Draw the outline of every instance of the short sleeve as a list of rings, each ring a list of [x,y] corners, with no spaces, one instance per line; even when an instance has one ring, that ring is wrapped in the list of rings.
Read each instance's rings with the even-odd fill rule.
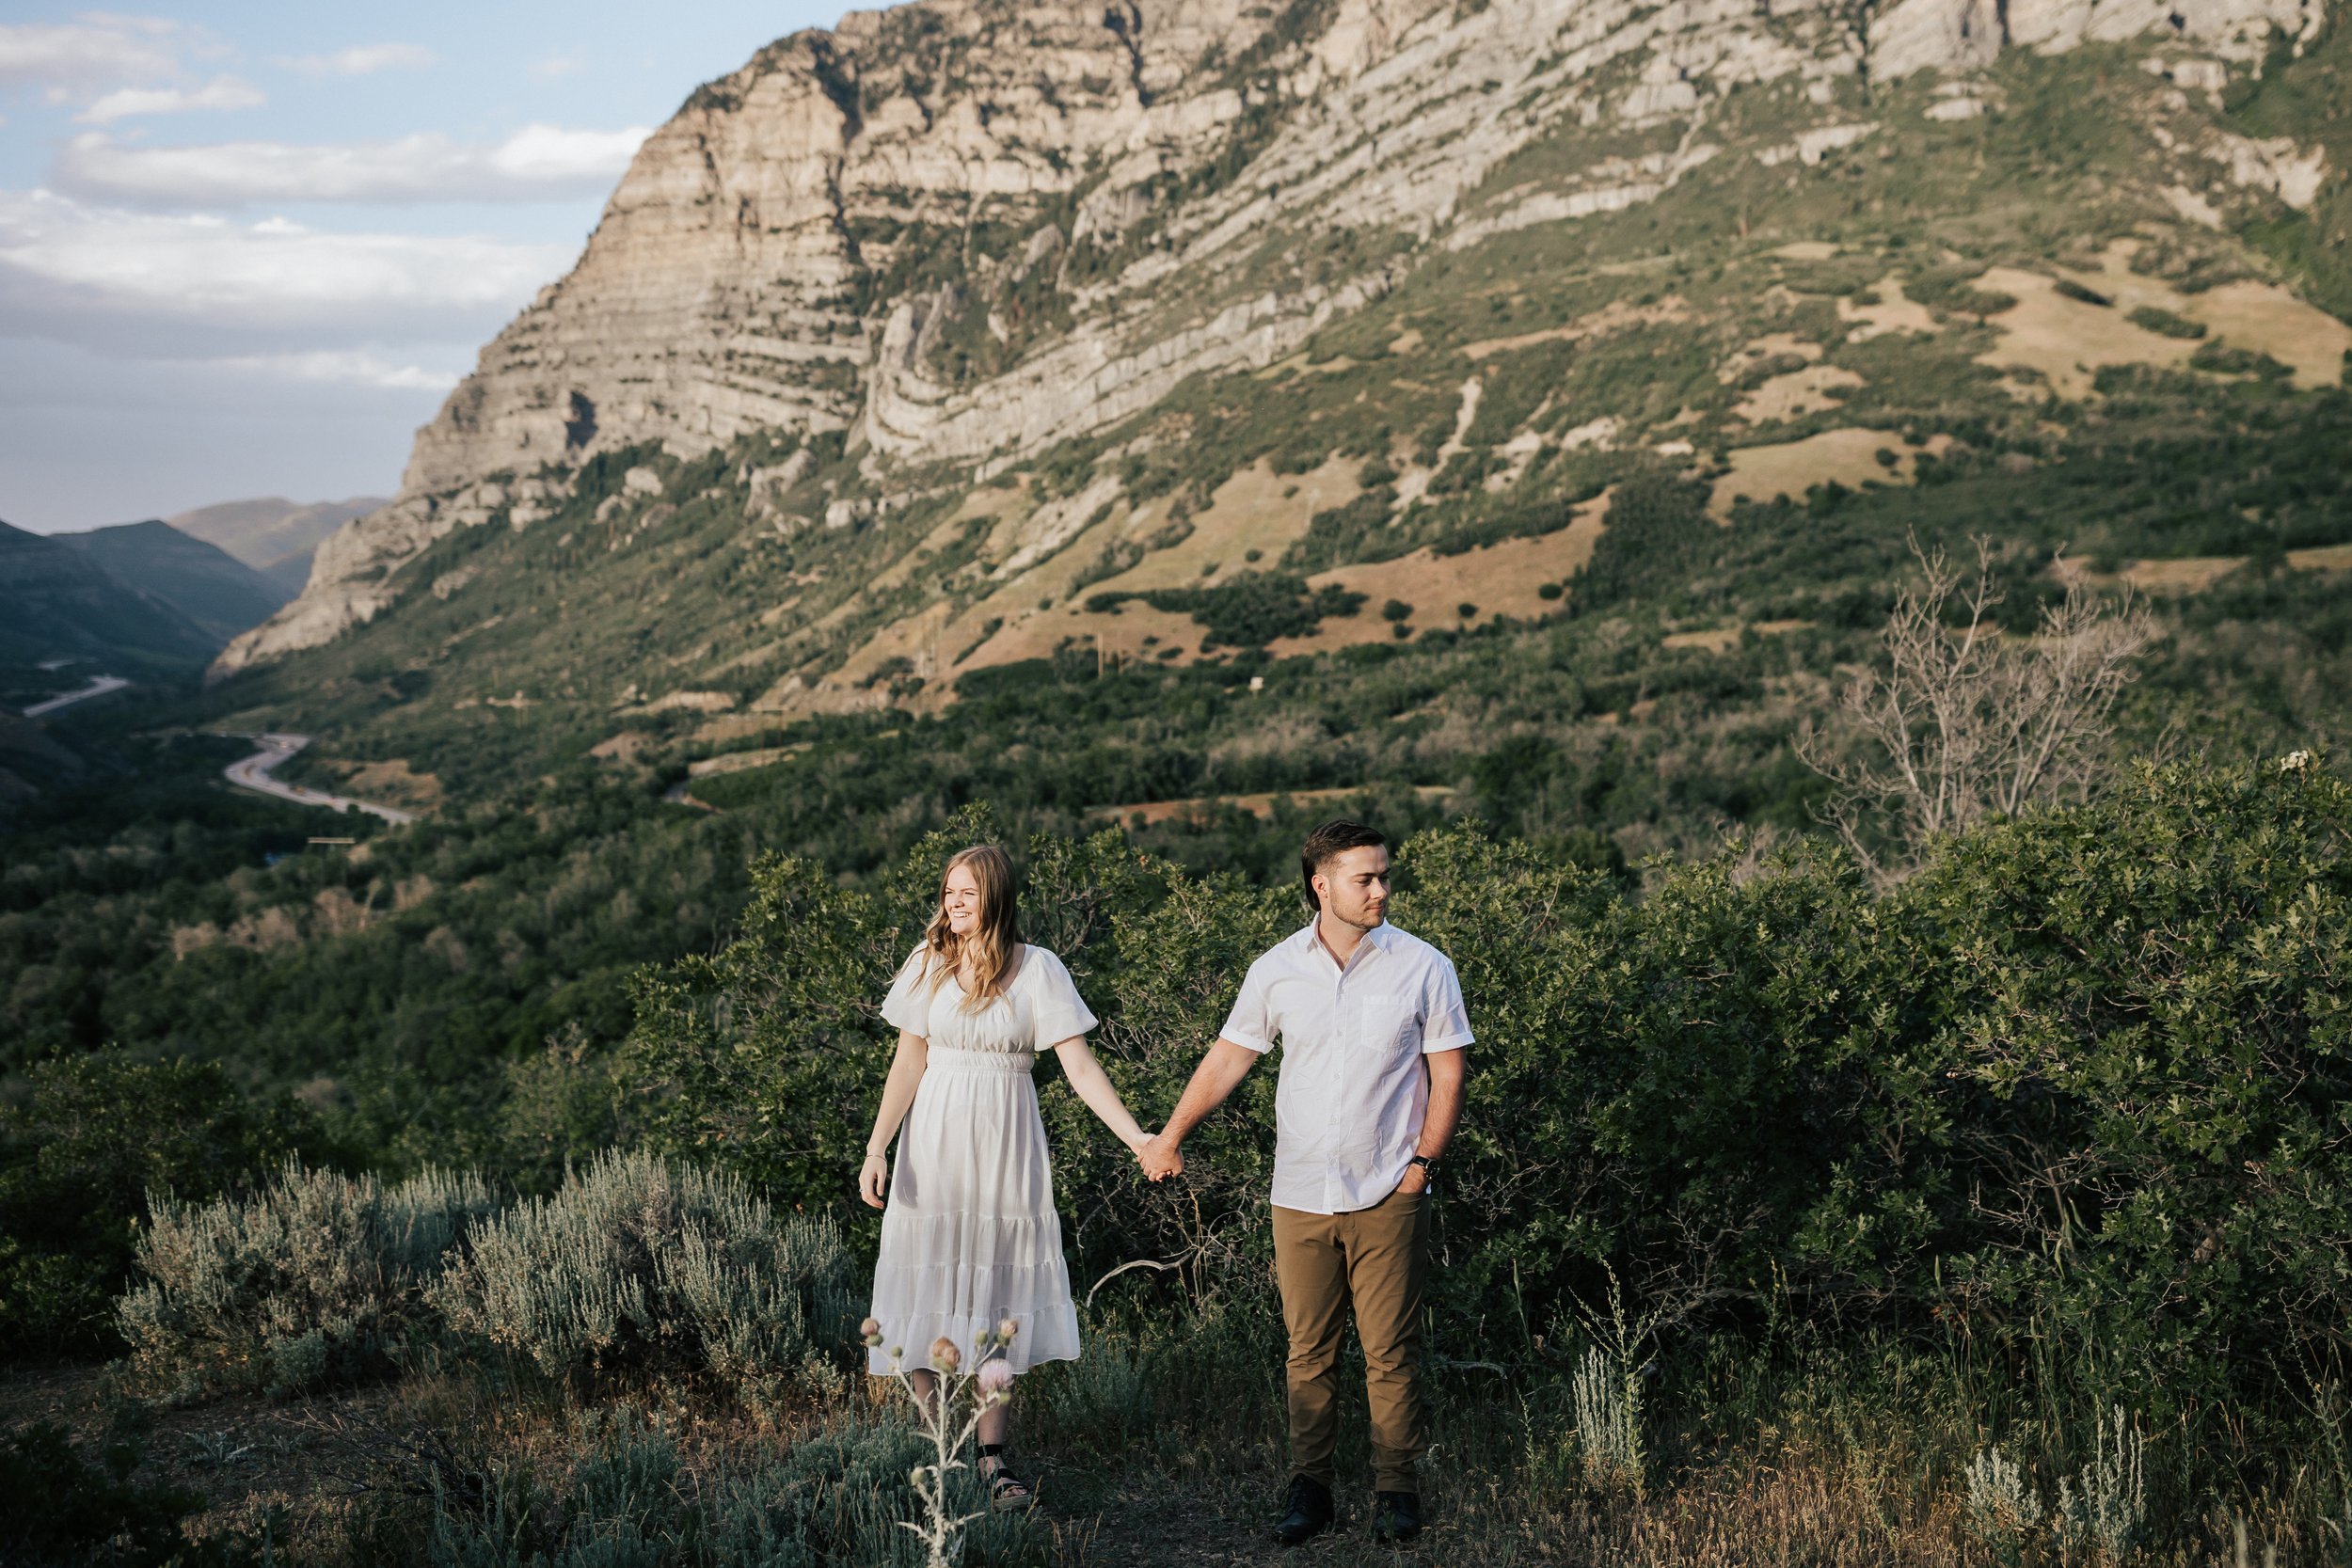
[[[930,990],[926,981],[926,948],[918,945],[900,968],[882,1006],[882,1016],[885,1022],[899,1029],[921,1036],[928,1035]]]
[[[1425,1054],[1458,1049],[1470,1045],[1473,1039],[1456,972],[1450,961],[1440,957],[1432,966],[1424,999],[1422,1051]]]
[[[1093,1029],[1099,1021],[1083,1001],[1067,968],[1057,955],[1041,947],[1029,946],[1024,962],[1036,968],[1029,979],[1029,997],[1034,1033],[1034,1050],[1044,1051]]]
[[[1233,1006],[1219,1032],[1219,1037],[1261,1054],[1272,1049],[1274,1029],[1269,1013],[1268,981],[1265,958],[1262,957],[1248,971]]]

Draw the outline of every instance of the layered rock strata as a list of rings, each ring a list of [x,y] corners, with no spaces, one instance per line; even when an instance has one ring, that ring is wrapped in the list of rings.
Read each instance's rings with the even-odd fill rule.
[[[1818,0],[1678,0],[1663,7],[1629,0],[1298,0],[1279,10],[1226,0],[921,0],[785,40],[695,95],[638,153],[578,264],[503,330],[416,443],[398,499],[326,541],[303,596],[223,653],[218,673],[324,641],[380,612],[406,589],[400,569],[443,532],[499,515],[527,527],[594,454],[655,442],[688,455],[753,433],[845,432],[866,445],[868,470],[946,464],[981,474],[1144,409],[1191,375],[1276,360],[1441,249],[1517,228],[1636,206],[1721,151],[1708,135],[1708,104],[1742,83],[1804,82],[1824,115],[1813,140],[1867,134],[1836,119],[1836,83],[1981,66],[2006,47],[2051,50],[2158,31],[2217,60],[2256,58],[2275,33],[2302,37],[2319,25],[2317,0],[1905,0],[1865,15]],[[1649,147],[1524,189],[1484,190],[1516,151],[1566,125],[1643,134]],[[1059,309],[1013,325],[989,309],[985,325],[1003,363],[979,375],[949,349],[957,326],[982,304],[968,284],[1045,278]],[[1284,264],[1304,243],[1354,236],[1354,270],[1312,277]]]

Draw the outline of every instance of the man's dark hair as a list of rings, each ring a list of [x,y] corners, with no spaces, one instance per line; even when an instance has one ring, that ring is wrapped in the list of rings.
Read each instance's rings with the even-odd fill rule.
[[[1301,851],[1302,886],[1309,910],[1320,913],[1320,904],[1313,886],[1313,879],[1322,867],[1343,851],[1365,847],[1387,847],[1388,841],[1377,830],[1353,820],[1342,818],[1327,821],[1314,829],[1306,839]]]

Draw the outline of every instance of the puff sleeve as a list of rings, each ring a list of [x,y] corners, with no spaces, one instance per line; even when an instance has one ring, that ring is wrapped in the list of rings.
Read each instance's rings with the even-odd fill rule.
[[[926,1037],[930,1031],[929,1013],[932,988],[927,982],[926,949],[918,945],[900,968],[881,1007],[882,1020],[897,1028]]]
[[[1044,1051],[1093,1029],[1099,1022],[1082,999],[1070,974],[1060,958],[1048,950],[1033,946],[1028,949],[1030,1005],[1034,1032],[1033,1050]]]

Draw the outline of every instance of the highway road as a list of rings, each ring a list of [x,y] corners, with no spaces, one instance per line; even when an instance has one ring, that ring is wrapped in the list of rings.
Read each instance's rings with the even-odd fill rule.
[[[246,736],[261,748],[252,755],[228,766],[224,774],[231,784],[301,804],[337,810],[357,809],[399,826],[413,822],[413,815],[395,808],[281,782],[271,776],[273,771],[310,743],[309,736],[275,733]]]
[[[87,688],[46,700],[24,708],[22,712],[24,718],[38,718],[80,702],[127,688],[131,683],[124,678],[99,674]]]

